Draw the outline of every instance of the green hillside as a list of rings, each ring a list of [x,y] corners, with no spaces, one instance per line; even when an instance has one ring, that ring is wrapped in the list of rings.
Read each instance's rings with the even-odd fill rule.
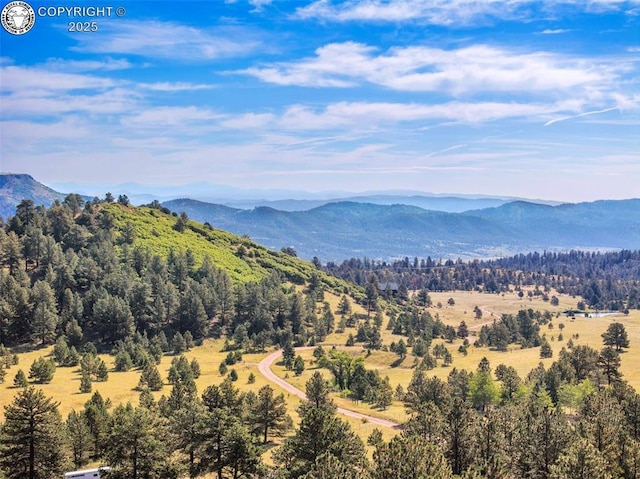
[[[281,273],[287,280],[299,285],[309,280],[313,272],[316,272],[326,287],[339,293],[351,291],[355,286],[330,276],[316,268],[313,264],[283,252],[270,250],[253,242],[247,237],[242,237],[190,220],[186,221],[186,228],[181,232],[175,228],[178,217],[150,207],[133,207],[112,203],[101,206],[113,216],[117,233],[121,235],[128,228],[132,228],[134,232],[133,247],[138,246],[148,248],[152,254],[166,257],[172,249],[176,252],[190,250],[199,266],[207,255],[217,267],[226,271],[234,282],[244,283],[264,279],[275,271]]]

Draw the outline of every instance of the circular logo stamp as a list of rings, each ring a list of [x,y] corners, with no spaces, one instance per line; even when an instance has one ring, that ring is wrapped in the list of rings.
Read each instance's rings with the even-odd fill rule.
[[[21,35],[27,33],[34,26],[36,17],[34,9],[27,3],[23,1],[12,1],[3,7],[1,14],[1,23],[4,29],[9,33],[15,35]]]

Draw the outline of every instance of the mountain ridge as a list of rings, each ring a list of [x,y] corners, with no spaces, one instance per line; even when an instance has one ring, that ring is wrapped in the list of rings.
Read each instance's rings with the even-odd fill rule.
[[[324,261],[340,261],[348,258],[365,256],[378,259],[393,259],[405,256],[447,258],[492,258],[530,251],[564,251],[572,249],[605,250],[640,248],[640,199],[618,200],[601,200],[579,203],[545,204],[521,199],[495,206],[458,212],[436,211],[405,203],[382,204],[360,201],[350,198],[322,203],[307,210],[283,211],[268,204],[244,209],[192,199],[183,198],[163,202],[163,206],[177,213],[186,212],[190,218],[238,235],[245,235],[271,249],[294,248],[302,259],[317,257]],[[32,199],[35,204],[49,205],[56,200],[62,200],[65,195],[43,185],[27,174],[2,174],[0,178],[0,213],[6,219],[15,213],[15,206],[24,198]]]
[[[184,199],[162,203],[166,207],[176,212],[185,211],[190,217],[239,234],[244,234],[274,249],[286,246],[294,247],[303,258],[318,256],[324,261],[337,261],[351,257],[364,255],[375,258],[387,259],[405,256],[431,257],[493,257],[537,250],[567,250],[577,248],[608,250],[612,249],[637,248],[640,244],[640,199],[620,200],[601,200],[594,202],[552,206],[524,201],[508,203],[497,207],[458,213],[432,211],[409,205],[378,205],[345,201],[330,203],[303,212],[285,212],[268,208],[255,208],[251,210],[235,210],[217,205],[209,207],[207,203]],[[620,235],[620,231],[627,231],[627,235]]]
[[[35,180],[31,175],[24,173],[2,173],[0,176],[0,216],[6,220],[10,216],[15,215],[15,209],[22,199],[29,199],[33,201],[35,205],[49,206],[56,200],[63,200],[66,195],[55,190]]]

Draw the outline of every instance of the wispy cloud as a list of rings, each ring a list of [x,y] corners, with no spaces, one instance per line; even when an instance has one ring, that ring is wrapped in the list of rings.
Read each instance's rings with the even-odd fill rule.
[[[545,127],[552,125],[556,123],[568,120],[575,119],[588,116],[593,115],[601,114],[613,111],[618,110],[618,107],[611,107],[613,108],[602,109],[604,110],[591,111],[571,116],[567,116],[554,119],[549,121],[544,124]]]
[[[578,11],[593,12],[620,10],[632,12],[634,7],[639,4],[638,0],[590,0],[578,2],[571,0],[548,0],[542,3],[534,0],[388,0],[349,0],[341,2],[335,2],[331,0],[318,0],[308,5],[297,9],[296,16],[303,19],[315,18],[339,22],[357,21],[386,22],[419,21],[431,24],[458,27],[496,19],[525,20],[530,19],[532,7],[542,8],[558,14]]]
[[[546,35],[551,35],[562,34],[571,32],[571,30],[569,29],[546,29],[542,31],[539,33]]]
[[[540,120],[562,112],[566,113],[579,111],[575,102],[568,101],[549,104],[504,103],[496,102],[450,102],[439,104],[372,102],[339,102],[316,108],[298,104],[289,106],[279,114],[248,114],[228,117],[220,123],[223,127],[243,129],[254,127],[262,128],[266,131],[273,130],[302,131],[307,130],[363,130],[392,129],[403,123],[411,123],[423,126],[426,122],[430,125],[435,121],[443,121],[470,124],[477,124],[511,118],[535,119]]]
[[[319,87],[351,87],[366,82],[402,91],[428,91],[445,92],[455,95],[478,92],[529,92],[574,90],[578,88],[598,89],[602,84],[611,84],[625,65],[618,64],[612,65],[596,60],[542,52],[522,53],[486,45],[477,45],[451,50],[421,46],[392,48],[381,54],[374,47],[354,42],[330,44],[317,49],[315,57],[307,58],[297,61],[266,64],[260,67],[252,67],[238,72],[256,77],[265,82],[277,84]]]
[[[2,82],[0,85],[0,91],[7,92],[15,91],[52,90],[61,90],[104,89],[116,86],[117,82],[111,79],[90,75],[58,72],[36,67],[12,66],[5,66],[0,71]]]
[[[112,54],[129,54],[143,57],[167,59],[186,62],[212,60],[229,57],[244,56],[258,48],[261,43],[254,32],[242,27],[219,27],[208,29],[197,28],[171,22],[149,21],[126,21],[111,22],[99,35],[77,37],[80,43],[73,50],[84,52]]]
[[[194,107],[196,106],[186,106],[184,107],[158,107],[147,109],[139,113],[129,116],[123,118],[122,123],[126,126],[133,127],[178,126],[188,128],[191,123],[198,122],[209,121],[223,117],[209,109]]]
[[[270,4],[274,1],[272,0],[249,0],[249,4],[253,6],[255,10],[252,10],[252,13],[262,12],[265,6],[271,5]]]
[[[138,83],[137,85],[139,88],[151,90],[151,91],[166,92],[193,91],[200,90],[214,89],[218,86],[210,84],[195,84],[184,82],[157,82],[153,83]]]
[[[116,59],[108,57],[98,60],[75,60],[59,58],[50,58],[41,66],[52,71],[56,71],[68,73],[104,71],[112,71],[128,69],[134,67],[127,59]]]

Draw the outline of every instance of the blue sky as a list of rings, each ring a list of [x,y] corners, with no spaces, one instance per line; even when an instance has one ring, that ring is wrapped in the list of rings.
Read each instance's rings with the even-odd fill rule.
[[[548,0],[541,2],[522,0],[349,0],[126,1],[65,4],[125,7],[126,15],[101,18],[37,17],[35,27],[22,37],[0,31],[1,171],[27,172],[46,184],[112,185],[126,182],[169,186],[200,182],[244,188],[326,191],[416,190],[425,192],[502,195],[570,201],[640,197],[640,0]],[[68,32],[68,21],[93,21],[98,23],[98,32]],[[31,1],[34,10],[59,4]]]

